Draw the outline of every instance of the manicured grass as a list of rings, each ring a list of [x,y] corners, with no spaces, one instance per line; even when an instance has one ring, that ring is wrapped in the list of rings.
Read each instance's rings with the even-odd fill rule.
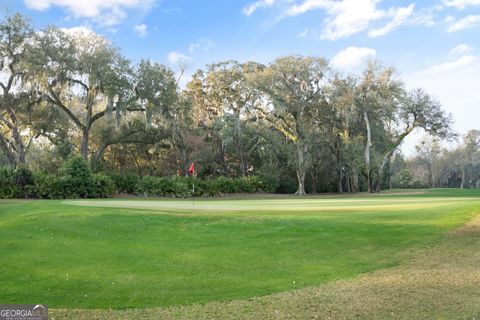
[[[194,209],[190,201],[155,200],[141,201],[97,200],[76,202],[66,201],[0,201],[0,282],[2,286],[0,297],[1,303],[47,303],[49,307],[84,308],[136,308],[167,306],[254,297],[351,277],[378,269],[395,266],[408,259],[412,251],[435,243],[449,230],[464,223],[480,211],[480,193],[443,190],[420,195],[388,195],[361,197],[320,197],[296,198],[197,201]]]

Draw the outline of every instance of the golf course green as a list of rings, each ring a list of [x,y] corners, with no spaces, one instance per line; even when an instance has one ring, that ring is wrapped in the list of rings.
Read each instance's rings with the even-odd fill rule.
[[[464,224],[480,213],[480,190],[434,190],[421,193],[343,196],[271,197],[232,198],[187,200],[166,199],[46,200],[0,200],[0,282],[2,286],[0,298],[1,303],[45,303],[51,308],[119,309],[160,307],[249,298],[316,285],[396,266],[408,260],[412,252],[434,245],[449,231]]]

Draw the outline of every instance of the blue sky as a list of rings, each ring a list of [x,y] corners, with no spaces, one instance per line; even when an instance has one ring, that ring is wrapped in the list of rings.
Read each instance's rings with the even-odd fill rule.
[[[208,63],[231,59],[242,61],[251,60],[267,63],[281,55],[294,54],[322,56],[330,60],[335,67],[345,72],[359,72],[368,59],[374,58],[397,68],[399,76],[404,79],[409,87],[422,87],[439,99],[446,109],[454,115],[456,131],[462,133],[475,128],[480,129],[480,37],[480,0],[428,0],[424,1],[384,0],[189,0],[0,0],[2,15],[19,11],[29,17],[37,29],[52,24],[65,28],[85,27],[105,36],[121,49],[124,54],[133,60],[146,58],[169,65],[174,69],[181,63],[188,65],[187,76]],[[413,137],[404,148],[408,154],[412,149]]]

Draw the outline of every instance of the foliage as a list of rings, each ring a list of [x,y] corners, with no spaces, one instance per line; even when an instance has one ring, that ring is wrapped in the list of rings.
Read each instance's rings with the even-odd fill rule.
[[[32,173],[29,169],[24,166],[20,166],[15,169],[8,167],[0,167],[0,198],[30,198],[34,196],[35,192],[34,181],[34,177]]]
[[[97,198],[106,198],[111,196],[117,193],[117,188],[114,182],[109,176],[101,174],[97,174],[93,176],[93,178],[95,186],[95,195],[93,195]]]
[[[95,188],[95,182],[93,176],[85,159],[80,156],[71,156],[66,161],[60,171],[59,187],[62,192],[62,198],[83,198],[94,197],[96,193]]]
[[[0,197],[3,198],[13,198],[18,193],[17,186],[15,182],[15,170],[10,167],[0,167]]]
[[[35,194],[37,198],[44,199],[51,199],[64,198],[64,191],[61,186],[59,182],[59,177],[55,175],[41,172],[37,172],[35,175]]]
[[[129,173],[121,173],[115,174],[113,173],[108,175],[110,178],[114,183],[119,194],[120,193],[133,194],[136,192],[137,184],[139,180],[140,179],[138,175],[133,174]]]

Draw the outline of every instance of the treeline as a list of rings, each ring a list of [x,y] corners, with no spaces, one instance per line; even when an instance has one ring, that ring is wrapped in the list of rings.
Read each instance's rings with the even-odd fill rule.
[[[88,162],[89,170],[100,176],[128,175],[159,177],[184,177],[191,162],[195,162],[199,181],[251,177],[268,182],[268,191],[292,193],[380,191],[392,175],[390,171],[393,156],[406,136],[418,127],[439,140],[449,136],[451,120],[436,100],[420,89],[409,91],[391,68],[371,62],[360,76],[346,75],[333,70],[326,59],[315,57],[289,56],[280,58],[269,64],[229,61],[210,65],[196,72],[184,89],[179,87],[179,78],[166,66],[147,60],[134,63],[127,59],[108,40],[86,29],[63,30],[53,26],[35,31],[25,18],[18,14],[6,18],[0,25],[1,78],[0,123],[0,163],[7,168],[34,171],[33,175],[48,174],[59,178],[67,160],[78,154]]]
[[[480,188],[480,130],[471,130],[462,137],[462,141],[456,148],[450,149],[443,147],[440,140],[430,137],[426,137],[416,146],[416,155],[406,160],[401,154],[396,155],[392,161],[390,173],[392,177],[387,185],[397,188]]]

